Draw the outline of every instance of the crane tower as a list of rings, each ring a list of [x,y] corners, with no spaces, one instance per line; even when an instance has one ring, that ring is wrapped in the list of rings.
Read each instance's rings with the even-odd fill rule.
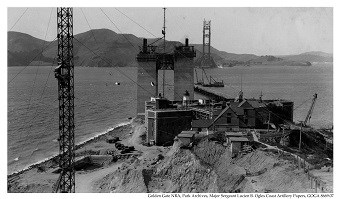
[[[59,118],[59,166],[61,170],[60,176],[57,183],[57,192],[68,193],[75,193],[75,181],[74,158],[75,158],[74,149],[75,145],[74,140],[74,127],[75,129],[74,120],[74,74],[73,51],[73,9],[62,7],[57,9],[57,26],[58,48],[58,66],[55,70],[55,76],[58,81]]]

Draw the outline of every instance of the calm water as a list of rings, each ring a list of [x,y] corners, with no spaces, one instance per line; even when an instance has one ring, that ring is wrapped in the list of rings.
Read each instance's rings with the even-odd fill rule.
[[[20,170],[29,165],[58,153],[58,145],[56,141],[58,134],[58,117],[57,82],[53,73],[53,67],[33,67],[29,66],[8,85],[8,173]],[[311,121],[314,126],[332,126],[333,114],[333,84],[333,64],[321,64],[310,67],[274,67],[268,66],[238,67],[207,70],[207,74],[211,75],[228,85],[223,88],[214,88],[218,91],[235,98],[240,89],[242,73],[242,84],[245,98],[259,97],[261,90],[265,99],[283,98],[295,101],[295,107],[308,100],[305,104],[296,109],[294,115],[294,120],[303,120],[309,108],[313,94],[318,92],[318,97]],[[75,72],[75,123],[76,142],[80,142],[106,131],[121,123],[128,121],[127,117],[135,117],[136,107],[136,84],[129,79],[136,81],[136,68],[84,68],[76,67]],[[8,72],[8,80],[12,79],[24,67],[9,67]],[[129,78],[121,74],[117,70],[124,72]],[[172,80],[167,79],[166,83],[171,84]],[[167,90],[172,90],[171,86],[166,86]],[[120,82],[120,85],[115,85],[115,82]]]
[[[304,120],[311,105],[314,93],[318,94],[317,99],[310,122],[312,126],[321,127],[331,127],[333,123],[333,64],[316,64],[310,67],[298,66],[266,66],[236,67],[220,69],[215,69],[207,71],[207,75],[211,74],[219,80],[223,80],[225,84],[225,88],[214,88],[216,91],[223,92],[229,96],[236,97],[241,87],[246,98],[259,98],[262,91],[263,99],[277,99],[277,98],[290,100],[294,102],[294,121],[300,121]]]

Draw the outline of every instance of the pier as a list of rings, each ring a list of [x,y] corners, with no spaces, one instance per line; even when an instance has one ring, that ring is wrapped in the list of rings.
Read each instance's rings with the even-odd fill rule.
[[[201,86],[194,86],[194,92],[198,93],[207,97],[213,100],[218,101],[230,101],[235,99],[230,98],[222,93],[217,92],[211,89],[205,88]]]

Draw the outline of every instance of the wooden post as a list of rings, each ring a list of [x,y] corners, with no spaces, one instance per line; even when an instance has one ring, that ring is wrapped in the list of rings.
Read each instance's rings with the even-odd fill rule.
[[[302,122],[301,124],[300,131],[299,144],[299,151],[301,151],[301,143],[302,129]]]
[[[317,193],[317,180],[315,178],[315,193]]]
[[[268,126],[267,133],[269,133],[269,128],[270,122],[270,118],[271,116],[269,111],[269,113]]]
[[[303,168],[305,171],[305,159],[303,159]]]

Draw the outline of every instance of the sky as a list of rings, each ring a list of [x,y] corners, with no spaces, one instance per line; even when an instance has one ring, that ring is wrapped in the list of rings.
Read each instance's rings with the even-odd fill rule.
[[[279,7],[273,8],[248,8],[244,7],[232,8],[223,7],[216,8],[212,7],[208,8],[199,7],[195,8],[168,7],[166,11],[166,39],[184,42],[185,38],[188,37],[191,43],[202,44],[202,28],[204,19],[211,20],[211,45],[217,49],[232,53],[247,53],[259,55],[280,55],[297,54],[309,51],[321,51],[329,53],[333,53],[333,8],[321,8],[317,7],[307,8],[283,8]],[[91,29],[107,28],[119,33],[130,33],[139,37],[154,38],[155,36],[160,37],[163,24],[163,11],[161,7],[145,8],[115,8],[111,7],[95,8],[86,8],[74,7],[74,34],[82,33]],[[16,22],[27,8],[8,8],[7,30],[22,32],[27,33],[35,37],[46,40],[53,40],[56,36],[56,8],[34,8],[30,7],[16,24]],[[105,14],[115,23],[116,27],[109,21]]]

